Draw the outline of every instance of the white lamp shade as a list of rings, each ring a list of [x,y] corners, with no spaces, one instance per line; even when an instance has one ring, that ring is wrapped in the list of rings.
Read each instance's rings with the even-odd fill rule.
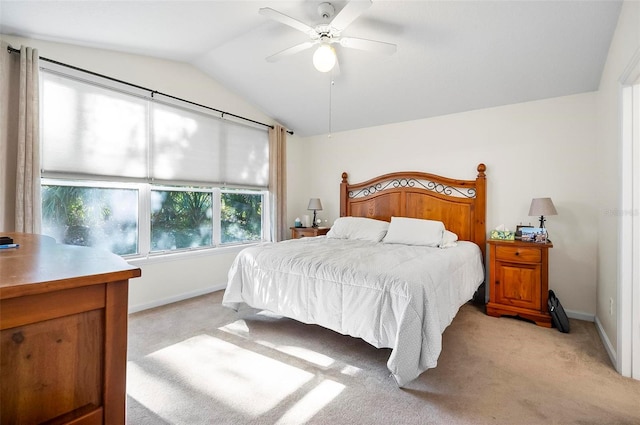
[[[321,202],[319,198],[311,198],[308,205],[308,210],[323,210]]]
[[[328,44],[322,43],[316,51],[313,56],[313,62],[314,66],[318,71],[323,72],[327,72],[331,70],[335,65],[336,61],[336,57],[335,50]]]
[[[529,212],[529,216],[541,216],[558,215],[557,211],[551,199],[552,198],[534,198],[532,200]]]

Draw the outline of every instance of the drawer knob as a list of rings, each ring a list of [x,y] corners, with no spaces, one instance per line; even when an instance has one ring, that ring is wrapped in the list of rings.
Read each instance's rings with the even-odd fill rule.
[[[520,254],[519,250],[518,252],[517,250],[515,253],[516,256],[519,256]]]
[[[17,344],[21,344],[24,340],[25,339],[23,333],[21,332],[17,332],[13,334],[12,335],[12,340]]]

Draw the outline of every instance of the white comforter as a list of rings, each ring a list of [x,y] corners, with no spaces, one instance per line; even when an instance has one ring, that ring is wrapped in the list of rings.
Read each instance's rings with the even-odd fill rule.
[[[229,272],[229,280],[223,299],[223,305],[237,310],[243,304],[259,309],[264,309],[308,324],[317,324],[343,334],[359,337],[378,348],[393,348],[387,366],[399,386],[404,386],[429,368],[435,367],[441,350],[441,334],[453,319],[461,305],[471,299],[475,291],[484,279],[482,256],[477,245],[467,242],[459,242],[457,247],[444,249],[317,237],[312,237],[248,247],[238,254]]]

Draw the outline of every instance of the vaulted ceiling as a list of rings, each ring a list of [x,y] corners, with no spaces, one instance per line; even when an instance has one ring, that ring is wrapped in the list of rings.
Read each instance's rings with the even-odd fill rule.
[[[340,72],[319,73],[312,65],[313,48],[271,63],[264,58],[310,39],[303,32],[258,14],[260,8],[269,7],[312,26],[326,22],[318,13],[320,1],[223,1],[0,1],[0,33],[158,57],[190,63],[302,137],[366,127],[597,90],[600,78],[621,7],[621,1],[574,0],[570,1],[479,1],[375,0],[343,31],[342,36],[384,41],[398,45],[396,54],[388,55],[336,46]],[[346,6],[346,0],[331,1],[337,14]]]

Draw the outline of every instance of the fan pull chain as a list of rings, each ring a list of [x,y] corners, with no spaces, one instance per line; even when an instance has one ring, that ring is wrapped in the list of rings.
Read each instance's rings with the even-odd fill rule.
[[[329,91],[329,129],[328,138],[331,138],[332,128],[332,89],[334,85],[334,81],[332,77],[330,77],[329,82],[330,80]]]

